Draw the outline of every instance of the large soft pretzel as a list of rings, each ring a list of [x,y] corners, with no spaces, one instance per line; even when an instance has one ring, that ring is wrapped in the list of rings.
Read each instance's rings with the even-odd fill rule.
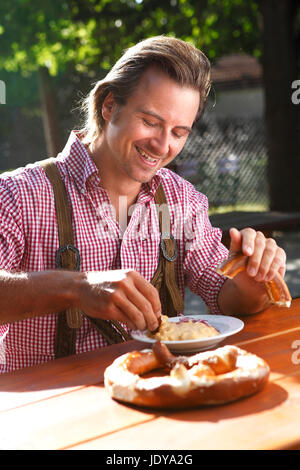
[[[277,273],[274,279],[268,282],[264,283],[265,287],[271,303],[277,305],[281,307],[290,307],[292,299],[287,285],[281,275]],[[241,254],[236,254],[231,256],[216,270],[221,274],[225,275],[226,277],[233,278],[240,272],[246,269],[248,257]]]
[[[178,357],[172,355],[165,344],[157,341],[151,350],[136,351],[124,354],[115,360],[104,372],[105,385],[112,398],[124,402],[145,407],[165,409],[176,408],[187,408],[204,405],[212,405],[230,402],[257,392],[263,387],[269,377],[269,367],[264,360],[235,346],[224,346],[212,351],[205,351],[189,357],[182,356]],[[159,368],[160,375],[148,377],[142,375]]]

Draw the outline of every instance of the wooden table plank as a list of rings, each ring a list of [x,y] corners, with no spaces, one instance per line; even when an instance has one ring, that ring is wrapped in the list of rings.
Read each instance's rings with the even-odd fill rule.
[[[18,406],[22,406],[66,393],[79,388],[98,383],[103,381],[103,374],[106,367],[111,363],[113,359],[124,353],[133,349],[143,349],[144,345],[135,341],[131,341],[126,343],[114,345],[103,349],[65,358],[59,359],[34,367],[27,368],[9,373],[0,375],[0,411],[11,409]]]
[[[90,386],[65,394],[1,413],[0,449],[30,449],[34,450],[53,449],[60,449],[91,439],[101,436],[119,429],[125,429],[131,426],[154,419],[159,414],[138,409],[133,409],[120,405],[111,399],[104,388],[103,384],[96,386]]]
[[[255,354],[264,359],[268,363],[273,374],[272,373],[273,380],[294,374],[299,370],[299,365],[296,364],[294,357],[297,352],[293,346],[295,340],[300,339],[300,327],[296,330],[290,330],[286,332],[281,332],[280,336],[275,334],[270,335],[258,340],[240,343],[236,343],[236,345],[247,351]],[[299,361],[300,359],[300,341],[298,348],[299,354]]]
[[[278,381],[270,382],[260,393],[231,404],[203,409],[197,412],[193,410],[174,413],[170,416],[162,416],[152,421],[107,435],[94,440],[76,445],[73,449],[84,450],[107,449],[105,450],[141,449],[172,450],[231,449],[241,450],[252,449],[265,450],[269,449],[296,448],[300,445],[300,373],[296,375],[284,378]]]
[[[64,358],[58,359],[33,367],[24,368],[10,373],[0,374],[0,390],[36,391],[41,390],[46,388],[51,389],[74,387],[78,387],[89,384],[98,383],[100,378],[103,374],[103,370],[112,359],[117,357],[128,350],[128,346],[136,342],[132,341],[113,345],[106,348]]]
[[[300,299],[293,299],[293,307],[289,308],[281,308],[273,306],[264,312],[258,313],[258,314],[241,317],[245,324],[245,328],[240,333],[229,338],[227,342],[233,342],[254,339],[270,334],[293,328],[297,328],[300,327]]]

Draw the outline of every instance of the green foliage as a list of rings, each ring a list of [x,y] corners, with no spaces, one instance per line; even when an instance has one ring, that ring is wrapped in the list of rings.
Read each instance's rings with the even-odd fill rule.
[[[3,3],[0,7],[0,24],[1,42],[0,67],[10,71],[21,71],[25,76],[30,74],[42,66],[47,66],[51,75],[56,75],[59,71],[63,71],[69,63],[80,63],[86,56],[93,57],[97,51],[94,47],[97,42],[93,40],[95,21],[91,18],[86,23],[78,22],[72,23],[72,12],[67,2],[56,0],[44,0],[40,2],[28,0],[11,0],[9,10]]]
[[[244,52],[260,55],[260,44],[258,22],[258,9],[256,1],[226,0],[42,0],[10,0],[8,4],[0,2],[0,77],[7,85],[7,104],[25,105],[38,100],[38,86],[35,72],[41,67],[46,67],[54,78],[53,83],[59,85],[59,78],[64,75],[71,76],[78,74],[95,80],[104,75],[127,47],[147,37],[164,34],[179,37],[193,43],[207,54],[212,62],[224,54],[234,52]]]
[[[52,75],[56,75],[72,64],[79,73],[94,73],[100,69],[107,70],[121,54],[124,48],[146,37],[161,34],[173,35],[192,42],[206,52],[212,60],[227,52],[241,52],[260,54],[257,1],[225,0],[170,0],[162,2],[161,0],[45,0],[10,0],[8,8],[3,1],[0,7],[0,37],[1,43],[0,68],[9,71],[20,71],[25,75],[31,74],[41,66],[46,66]]]

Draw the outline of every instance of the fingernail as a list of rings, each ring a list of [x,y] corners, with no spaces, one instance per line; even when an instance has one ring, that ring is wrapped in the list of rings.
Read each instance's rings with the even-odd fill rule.
[[[156,322],[155,322],[150,329],[151,333],[155,333],[157,332],[159,328],[159,324]]]
[[[248,245],[245,249],[246,254],[250,256],[253,254],[253,249],[249,246]]]

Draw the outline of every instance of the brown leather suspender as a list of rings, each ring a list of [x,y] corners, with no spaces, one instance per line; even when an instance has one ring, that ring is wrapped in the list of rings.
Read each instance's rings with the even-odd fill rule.
[[[66,189],[58,170],[52,159],[48,159],[40,162],[53,186],[60,246],[56,253],[56,264],[58,268],[73,270],[79,270],[80,266],[80,256],[78,251],[74,246],[73,234],[71,216],[68,204]],[[80,327],[82,323],[81,313],[76,310],[68,310],[58,315],[58,320],[56,337],[55,342],[55,357],[61,357],[75,354],[76,328]]]
[[[60,246],[56,253],[56,262],[57,268],[63,269],[80,270],[80,254],[78,250],[74,245],[74,239],[72,225],[71,213],[66,189],[59,172],[55,164],[55,159],[49,158],[38,163],[44,170],[52,185],[54,194]],[[55,342],[55,358],[62,357],[69,355],[75,354],[76,334],[76,329],[82,325],[82,316],[85,316],[98,331],[112,344],[125,341],[131,338],[129,334],[123,329],[119,322],[98,319],[87,317],[84,313],[74,309],[70,309],[64,312],[60,312],[58,316],[57,332]],[[175,277],[174,262],[177,257],[177,251],[175,241],[170,232],[162,232],[162,216],[159,212],[159,221],[161,233],[160,256],[158,267],[151,282],[159,291],[164,315],[175,316],[179,311],[183,310],[183,301]],[[155,201],[158,207],[162,204],[168,204],[161,184],[157,190],[155,196]]]
[[[159,262],[158,267],[151,281],[152,284],[156,287],[159,292],[162,306],[162,312],[169,317],[175,316],[184,309],[184,303],[176,280],[175,271],[175,261],[177,258],[177,248],[176,243],[170,231],[171,224],[170,223],[169,210],[164,211],[164,217],[168,216],[167,224],[163,223],[161,210],[158,213],[161,237]],[[160,184],[155,193],[155,202],[158,208],[163,206],[168,209],[165,193],[161,184]],[[165,224],[167,231],[163,231],[165,228]]]

